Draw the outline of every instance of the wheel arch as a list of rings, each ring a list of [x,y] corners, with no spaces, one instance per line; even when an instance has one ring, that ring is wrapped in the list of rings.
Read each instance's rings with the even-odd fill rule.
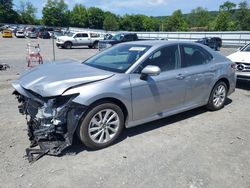
[[[129,116],[128,110],[125,104],[120,100],[116,98],[110,97],[105,97],[107,98],[102,98],[95,101],[89,105],[88,109],[89,109],[94,106],[98,104],[106,102],[110,102],[115,104],[119,106],[121,109],[124,115],[125,124],[125,126]]]
[[[213,87],[219,82],[221,82],[221,81],[225,83],[227,87],[227,91],[231,90],[230,89],[230,85],[229,80],[225,77],[220,78],[216,83],[215,83]]]
[[[71,43],[73,47],[73,42],[71,41],[65,41],[63,44],[65,45],[67,43]]]
[[[209,100],[209,98],[213,90],[217,83],[221,82],[221,81],[225,83],[227,87],[227,93],[230,89],[230,86],[229,79],[224,76],[222,78],[221,76],[218,80],[217,78],[217,81],[212,84],[214,85],[211,85],[211,89],[209,93],[208,94],[208,95],[206,99],[206,104]]]

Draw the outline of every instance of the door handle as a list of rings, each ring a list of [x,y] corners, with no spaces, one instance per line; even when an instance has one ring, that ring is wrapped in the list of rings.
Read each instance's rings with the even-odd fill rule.
[[[182,74],[178,74],[176,77],[176,79],[181,80],[182,80],[186,77]]]

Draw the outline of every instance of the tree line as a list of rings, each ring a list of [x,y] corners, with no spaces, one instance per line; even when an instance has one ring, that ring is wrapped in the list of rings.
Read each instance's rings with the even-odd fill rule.
[[[208,11],[206,8],[198,7],[194,9],[188,14],[184,14],[179,10],[174,11],[171,16],[155,17],[138,14],[131,14],[133,15],[126,14],[122,16],[94,7],[87,8],[81,4],[75,4],[72,10],[70,10],[64,0],[48,0],[42,10],[42,19],[36,19],[37,8],[29,1],[26,2],[21,0],[20,5],[16,11],[13,7],[13,0],[0,0],[0,23],[9,23],[39,25],[69,27],[69,26],[96,29],[102,29],[112,31],[122,30],[127,31],[196,31],[221,31],[250,30],[250,11],[249,4],[245,1],[240,2],[238,5],[232,2],[228,1],[225,2],[220,6],[218,11]]]

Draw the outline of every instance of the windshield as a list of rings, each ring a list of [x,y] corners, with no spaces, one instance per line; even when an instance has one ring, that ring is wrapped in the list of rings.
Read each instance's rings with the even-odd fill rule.
[[[121,38],[125,35],[121,34],[116,34],[118,35],[115,35],[110,39],[118,41],[122,39]]]
[[[67,36],[71,37],[75,34],[71,32],[70,32],[66,34],[68,35]]]
[[[123,73],[139,59],[142,55],[146,53],[151,46],[142,45],[126,44],[121,44],[116,46],[115,46],[108,49],[96,55],[84,62],[87,65],[97,68],[114,72]]]

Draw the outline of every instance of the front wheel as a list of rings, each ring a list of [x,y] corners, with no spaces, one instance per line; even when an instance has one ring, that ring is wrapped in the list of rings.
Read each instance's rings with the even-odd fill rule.
[[[92,149],[100,149],[106,147],[110,145],[115,141],[122,131],[122,130],[124,126],[124,115],[120,107],[113,103],[112,103],[106,102],[108,103],[101,103],[96,105],[89,110],[85,117],[82,121],[80,126],[78,130],[78,134],[83,144]]]
[[[209,110],[215,111],[220,109],[224,107],[227,95],[228,88],[224,81],[219,81],[214,87],[210,95],[208,103],[206,106]]]
[[[66,42],[64,45],[65,48],[67,49],[71,49],[72,47],[72,43],[70,42]]]

